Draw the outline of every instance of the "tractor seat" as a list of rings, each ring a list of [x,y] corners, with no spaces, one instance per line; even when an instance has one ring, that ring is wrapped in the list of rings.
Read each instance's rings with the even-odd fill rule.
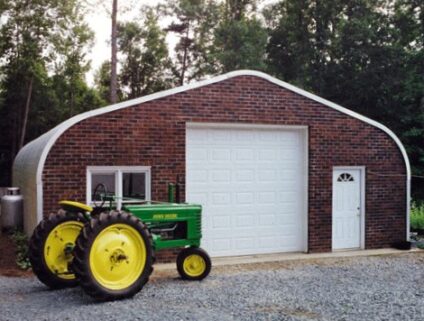
[[[93,210],[94,209],[90,206],[83,203],[73,201],[63,200],[59,202],[59,203],[63,209],[69,212],[78,212],[76,213],[85,212],[92,212]]]

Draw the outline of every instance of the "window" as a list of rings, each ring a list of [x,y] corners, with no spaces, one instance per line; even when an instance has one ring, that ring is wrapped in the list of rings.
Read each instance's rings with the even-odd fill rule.
[[[103,183],[107,189],[108,195],[115,196],[117,209],[121,208],[122,203],[129,203],[150,200],[150,184],[151,182],[150,167],[138,166],[129,166],[125,167],[113,166],[91,166],[87,168],[87,204],[93,204],[93,201],[99,201],[99,199],[93,199],[96,186]]]
[[[146,173],[127,172],[123,172],[122,177],[123,193],[123,197],[126,198],[146,199]]]
[[[354,181],[354,178],[348,173],[344,173],[340,174],[340,175],[337,180],[339,182],[347,182]]]

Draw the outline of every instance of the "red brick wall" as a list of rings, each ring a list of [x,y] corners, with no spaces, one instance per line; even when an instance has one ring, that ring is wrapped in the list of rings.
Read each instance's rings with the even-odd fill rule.
[[[393,140],[385,133],[379,129],[257,77],[241,76],[121,110],[90,118],[75,125],[64,133],[55,144],[48,155],[43,174],[44,202],[45,213],[56,210],[58,200],[67,198],[85,202],[86,188],[86,166],[105,165],[127,165],[152,166],[152,200],[167,200],[167,182],[174,181],[178,173],[185,177],[185,122],[222,122],[285,125],[307,125],[309,129],[309,180],[308,247],[311,252],[331,251],[332,215],[332,166],[366,166],[366,248],[388,247],[392,242],[405,240],[406,222],[405,210],[406,204],[405,177],[384,177],[371,174],[372,172],[401,175],[407,174],[401,153]]]

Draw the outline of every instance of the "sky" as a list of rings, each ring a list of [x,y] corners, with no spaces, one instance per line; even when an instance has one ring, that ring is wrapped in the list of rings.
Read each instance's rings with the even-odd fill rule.
[[[87,22],[95,34],[95,42],[87,58],[91,61],[91,70],[87,75],[87,80],[90,85],[93,85],[94,81],[94,73],[99,68],[103,61],[110,59],[111,51],[109,42],[110,38],[111,28],[110,13],[108,13],[109,8],[102,7],[102,5],[93,5],[89,13],[86,17]],[[148,5],[155,5],[163,2],[166,0],[118,0],[119,9],[122,12],[118,12],[118,21],[127,21],[136,19],[140,14],[142,7]],[[170,33],[167,37],[168,46],[172,49],[175,45],[177,41],[175,36]],[[277,1],[275,0],[262,0],[259,7],[263,7],[264,5]],[[106,0],[101,1],[97,0],[92,0],[91,3],[102,2],[108,4],[110,8],[112,1]],[[167,23],[165,20],[160,23],[165,27]]]

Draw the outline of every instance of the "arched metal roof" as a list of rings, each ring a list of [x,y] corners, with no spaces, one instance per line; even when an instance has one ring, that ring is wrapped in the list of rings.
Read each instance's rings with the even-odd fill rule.
[[[407,236],[409,240],[409,214],[410,192],[410,182],[411,172],[409,160],[405,149],[398,137],[392,131],[382,124],[355,112],[282,81],[262,72],[250,70],[241,70],[231,72],[205,80],[174,88],[131,100],[86,112],[75,116],[63,122],[43,135],[32,141],[22,148],[15,159],[13,169],[13,181],[14,185],[21,187],[24,195],[30,202],[35,202],[36,206],[30,206],[33,208],[28,210],[36,211],[38,221],[42,219],[43,208],[42,197],[42,175],[46,159],[50,150],[60,136],[69,128],[83,120],[100,115],[129,107],[182,92],[201,87],[228,79],[240,76],[253,76],[264,79],[274,84],[303,96],[378,128],[383,131],[395,141],[404,159],[406,168],[407,202]],[[30,226],[24,226],[27,232],[30,230]],[[36,193],[36,195],[30,195],[30,193]]]

